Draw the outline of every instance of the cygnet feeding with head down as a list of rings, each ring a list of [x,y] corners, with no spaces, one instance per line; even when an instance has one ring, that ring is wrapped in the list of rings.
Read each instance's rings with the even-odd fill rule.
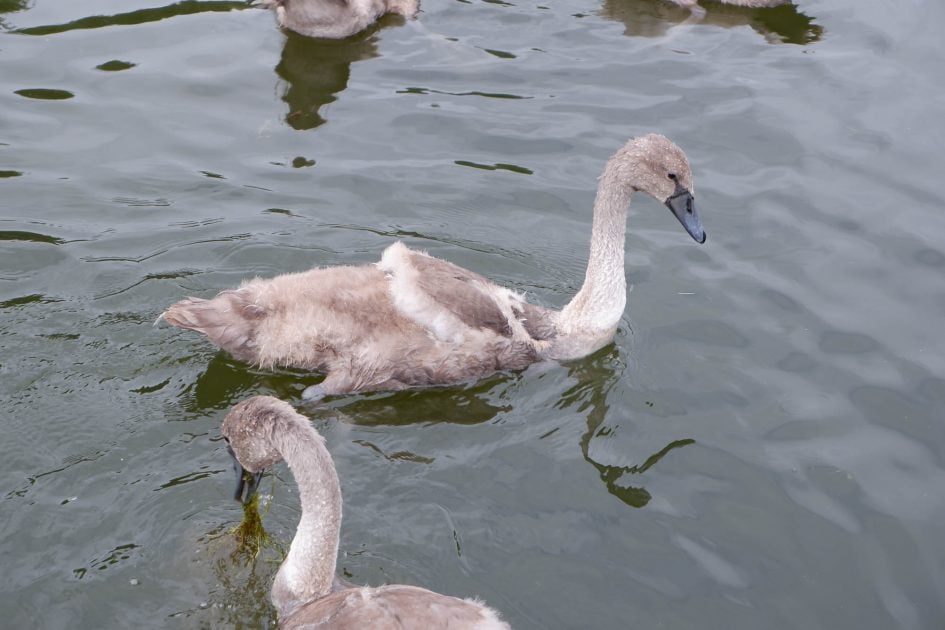
[[[626,221],[631,195],[643,191],[666,205],[693,239],[702,244],[707,237],[694,207],[692,174],[684,151],[662,135],[652,134],[631,139],[609,159],[600,178],[593,212],[589,260],[583,285],[570,302],[559,311],[527,302],[522,294],[495,284],[480,275],[397,242],[387,247],[377,264],[329,267],[246,281],[237,289],[224,291],[211,299],[187,298],[169,307],[161,317],[173,326],[197,331],[235,357],[266,369],[291,367],[324,372],[324,381],[306,391],[304,398],[455,383],[480,378],[497,371],[521,369],[537,361],[575,359],[587,356],[611,342],[625,308],[627,292],[624,264]]]
[[[253,5],[273,10],[279,26],[310,37],[340,39],[353,35],[367,28],[381,17],[389,13],[410,17],[417,13],[419,6],[418,0],[258,0]]]
[[[269,396],[256,396],[236,404],[223,419],[222,433],[235,462],[238,479],[236,498],[248,503],[257,486],[263,470],[285,459],[297,483],[301,500],[301,517],[287,555],[274,578],[270,599],[278,611],[280,627],[284,629],[379,630],[427,630],[441,628],[455,630],[510,630],[496,612],[475,599],[464,599],[443,595],[417,586],[389,585],[377,587],[350,587],[332,592],[338,553],[342,506],[341,490],[334,463],[322,437],[305,417],[297,413],[288,403]]]

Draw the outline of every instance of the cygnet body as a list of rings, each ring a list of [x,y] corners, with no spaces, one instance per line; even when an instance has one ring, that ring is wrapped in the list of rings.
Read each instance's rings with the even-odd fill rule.
[[[415,15],[419,7],[418,0],[258,0],[254,5],[273,10],[279,26],[310,37],[340,39],[353,35],[365,29],[385,14],[391,13],[411,17]]]

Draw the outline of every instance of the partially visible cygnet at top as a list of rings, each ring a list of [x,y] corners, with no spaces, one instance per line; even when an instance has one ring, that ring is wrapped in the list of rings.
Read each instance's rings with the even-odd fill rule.
[[[272,9],[280,26],[309,37],[339,39],[351,36],[367,28],[381,17],[389,13],[410,17],[414,16],[419,8],[419,0],[258,0],[253,5],[258,7]]]

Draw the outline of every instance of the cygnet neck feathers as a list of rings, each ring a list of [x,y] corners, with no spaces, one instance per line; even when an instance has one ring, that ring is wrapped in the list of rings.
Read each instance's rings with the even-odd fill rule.
[[[584,281],[579,291],[562,310],[557,321],[557,335],[548,353],[556,358],[570,358],[569,348],[582,355],[587,354],[586,349],[577,346],[596,345],[595,337],[605,344],[616,328],[626,306],[626,283],[624,265],[624,250],[628,207],[633,187],[621,184],[617,167],[618,163],[616,155],[608,163],[600,179],[594,206],[590,250]]]
[[[283,366],[322,371],[327,378],[313,390],[307,390],[306,397],[452,383],[482,377],[497,371],[521,369],[536,361],[578,359],[610,343],[626,306],[624,253],[628,207],[634,191],[644,192],[665,204],[694,240],[702,244],[706,236],[694,206],[692,175],[684,152],[664,136],[653,134],[631,139],[610,158],[599,180],[593,212],[589,261],[582,287],[561,312],[529,303],[522,294],[495,284],[475,273],[396,242],[386,249],[377,265],[319,268],[303,272],[247,281],[237,290],[224,291],[212,299],[188,298],[169,307],[162,317],[172,325],[197,331],[238,358],[268,368]]]
[[[608,161],[600,178],[594,205],[590,252],[584,282],[580,290],[562,310],[557,321],[557,335],[547,353],[550,358],[571,359],[585,356],[609,343],[615,332],[626,306],[626,281],[624,264],[627,215],[633,191],[644,191],[665,202],[681,188],[690,198],[693,191],[690,167],[683,151],[662,135],[652,134],[632,139]],[[700,223],[690,234],[700,243],[706,239]]]
[[[286,461],[298,485],[301,502],[301,518],[287,556],[277,572],[271,591],[271,599],[278,612],[282,628],[330,628],[334,630],[450,627],[459,630],[509,630],[496,612],[476,601],[459,599],[412,586],[355,587],[331,592],[338,552],[342,505],[340,485],[332,458],[322,438],[307,419],[285,402],[269,396],[257,396],[236,404],[223,420],[222,432],[238,464],[237,473],[242,478],[243,470],[258,473],[281,459]]]

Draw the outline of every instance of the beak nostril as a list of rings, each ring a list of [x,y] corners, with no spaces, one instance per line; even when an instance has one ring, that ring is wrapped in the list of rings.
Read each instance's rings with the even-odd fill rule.
[[[705,241],[705,234],[695,209],[694,199],[691,193],[681,185],[677,185],[676,193],[667,199],[665,204],[682,224],[691,237],[701,244]]]

